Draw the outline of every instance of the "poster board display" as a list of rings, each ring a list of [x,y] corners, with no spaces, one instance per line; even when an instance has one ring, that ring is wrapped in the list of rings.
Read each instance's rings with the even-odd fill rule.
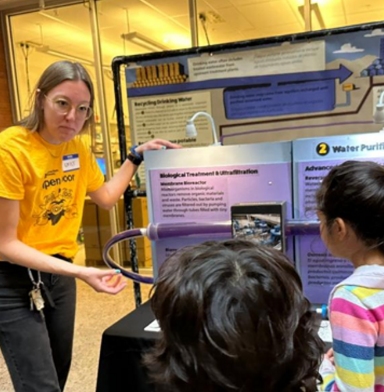
[[[300,139],[293,142],[293,174],[294,200],[294,219],[307,220],[316,220],[316,202],[315,198],[316,192],[322,180],[333,167],[347,160],[367,160],[374,161],[380,164],[384,165],[384,133],[363,134],[305,139]],[[333,257],[326,249],[319,236],[309,235],[311,236],[296,236],[295,241],[296,254],[295,255],[297,268],[302,279],[305,293],[312,303],[321,304],[326,304],[331,290],[334,286],[353,272],[352,264],[348,261]]]
[[[131,134],[132,142],[139,143],[159,137],[183,144],[185,151],[150,152],[139,172],[142,185],[146,185],[150,212],[150,223],[194,222],[197,218],[206,221],[229,219],[228,204],[239,202],[281,200],[281,194],[275,199],[270,199],[271,192],[267,192],[268,187],[252,188],[256,177],[252,173],[236,175],[216,175],[216,173],[235,172],[265,168],[273,174],[273,165],[277,165],[277,172],[287,172],[287,178],[280,176],[286,184],[291,184],[290,159],[279,161],[280,156],[271,157],[258,150],[255,143],[273,142],[318,137],[323,140],[334,135],[348,135],[375,132],[383,127],[372,120],[375,105],[384,89],[384,22],[335,29],[173,51],[115,58],[112,65],[115,83],[116,109],[122,160],[126,158],[126,146],[124,116],[121,94],[127,95]],[[379,153],[379,146],[376,151],[333,150],[321,156],[295,154],[295,219],[313,219],[313,193],[318,183],[332,165],[355,156],[359,159],[374,157]],[[316,251],[310,252],[310,237],[299,238],[296,248],[298,261],[307,294],[313,302],[326,302],[329,290],[332,284],[351,272],[350,265],[341,268],[342,262],[336,261],[334,278],[328,280],[315,265],[327,265],[322,258],[308,259],[309,253],[320,254],[321,240],[317,235],[311,246]],[[212,143],[211,123],[203,116],[195,120],[198,136],[186,137],[186,121],[199,110],[212,114],[223,148],[255,148],[259,155],[254,159],[237,155],[235,159],[202,147]],[[214,206],[210,206],[208,200],[197,201],[199,207],[174,205],[184,196],[176,183],[183,180],[183,174],[185,180],[199,183],[189,185],[193,192],[212,192]],[[157,241],[152,250],[156,272],[159,262],[182,243],[178,239]],[[323,159],[322,169],[314,169],[317,179],[305,180],[305,167]],[[124,65],[126,86],[120,87],[120,65]],[[183,239],[183,245],[200,241],[191,237]],[[305,147],[306,142],[298,140],[295,151]],[[341,136],[340,143],[345,142],[350,136]]]
[[[169,139],[189,147],[206,145],[212,143],[211,124],[204,118],[197,118],[198,137],[189,138],[185,134],[185,123],[195,112],[204,111],[213,115],[222,143],[227,145],[284,140],[292,140],[305,137],[372,132],[381,128],[372,121],[373,108],[384,86],[384,24],[377,23],[346,28],[283,36],[229,44],[129,57],[124,58],[130,122],[133,141],[142,142],[157,137]]]
[[[230,213],[232,204],[241,203],[275,201],[286,201],[286,219],[292,219],[291,142],[280,142],[278,143],[264,143],[244,145],[151,151],[145,152],[149,219],[151,223],[183,223],[187,225],[198,223],[230,222]],[[227,236],[194,235],[189,237],[169,238],[152,242],[152,256],[155,277],[160,265],[169,255],[179,248],[211,239],[231,238],[230,230]],[[287,254],[293,258],[293,241],[287,240]]]

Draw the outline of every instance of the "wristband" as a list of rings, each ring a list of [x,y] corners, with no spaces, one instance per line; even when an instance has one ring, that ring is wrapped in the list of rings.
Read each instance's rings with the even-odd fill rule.
[[[142,155],[135,151],[135,150],[137,147],[137,145],[135,145],[130,148],[130,151],[127,157],[127,159],[133,163],[134,165],[138,166],[144,161],[144,157]]]

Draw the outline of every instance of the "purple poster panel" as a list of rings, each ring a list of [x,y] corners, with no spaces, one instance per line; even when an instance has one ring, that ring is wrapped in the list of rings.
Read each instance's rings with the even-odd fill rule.
[[[151,185],[152,199],[153,223],[176,223],[183,222],[187,224],[205,222],[209,223],[220,222],[230,223],[230,217],[231,205],[238,203],[276,201],[286,201],[287,218],[292,218],[291,181],[291,163],[278,163],[256,164],[202,168],[186,168],[149,170]],[[213,239],[212,236],[201,236],[197,233],[195,238],[173,238],[157,241],[156,248],[158,267],[172,251],[187,245]],[[293,244],[288,241],[287,246],[289,255],[293,255]],[[229,232],[227,238],[231,237]]]
[[[333,257],[327,250],[319,236],[298,236],[296,239],[297,243],[298,257],[300,261],[300,275],[303,282],[304,291],[309,300],[315,304],[327,304],[330,292],[334,286],[347,277],[353,272],[353,267],[351,263],[343,259]],[[323,179],[333,167],[345,161],[346,159],[332,160],[320,160],[303,162],[297,163],[298,185],[297,189],[298,195],[298,206],[299,214],[298,219],[309,220],[317,219],[316,212],[316,193]],[[384,159],[370,159],[382,164],[384,163]],[[367,160],[369,159],[355,158],[352,157],[348,159],[361,160]]]

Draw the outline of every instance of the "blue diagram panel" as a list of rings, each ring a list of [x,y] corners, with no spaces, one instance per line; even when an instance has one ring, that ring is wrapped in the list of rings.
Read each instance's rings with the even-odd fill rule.
[[[323,80],[321,81],[310,81],[299,83],[291,83],[274,86],[262,85],[264,84],[238,88],[228,88],[224,90],[224,99],[225,111],[227,119],[240,119],[256,117],[283,115],[327,111],[332,110],[335,105],[335,80]]]

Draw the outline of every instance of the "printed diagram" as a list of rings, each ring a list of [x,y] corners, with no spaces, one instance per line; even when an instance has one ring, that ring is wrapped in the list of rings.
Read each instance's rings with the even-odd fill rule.
[[[381,28],[369,33],[363,31],[349,35],[350,42],[339,45],[338,37],[329,37],[325,40],[326,66],[325,70],[296,73],[260,76],[256,85],[243,88],[228,88],[224,90],[225,111],[227,119],[240,120],[257,120],[245,125],[248,134],[281,131],[297,131],[297,135],[308,130],[306,137],[316,134],[326,127],[328,132],[333,129],[335,133],[358,132],[376,130],[372,118],[373,108],[377,100],[378,89],[384,85],[384,32]],[[244,123],[239,121],[235,123],[223,125],[226,138],[236,137],[237,133],[244,130]]]
[[[144,87],[160,85],[178,83],[184,83],[188,77],[184,73],[184,68],[182,64],[175,62],[171,63],[165,63],[135,68],[136,75],[136,79],[132,86],[135,87]]]
[[[324,135],[369,132],[378,130],[372,119],[373,111],[380,91],[384,85],[384,27],[371,30],[367,27],[350,32],[329,34],[312,39],[293,39],[282,43],[266,45],[250,44],[248,48],[226,51],[223,47],[215,53],[192,53],[160,58],[156,61],[143,61],[126,70],[130,115],[133,122],[132,128],[140,141],[156,137],[182,141],[186,147],[207,144],[205,140],[185,140],[185,121],[197,111],[208,111],[213,115],[223,144],[238,144],[265,141],[273,141]],[[143,74],[151,83],[143,82]],[[150,122],[156,117],[156,125]],[[144,106],[146,102],[155,104]]]
[[[333,110],[336,104],[335,99],[336,79],[341,84],[351,76],[352,72],[347,68],[342,65],[337,69],[312,72],[284,74],[278,75],[263,76],[256,78],[252,78],[256,84],[248,86],[235,88],[228,88],[224,90],[224,99],[227,119],[233,119],[254,118],[270,116],[275,116],[328,111]]]

